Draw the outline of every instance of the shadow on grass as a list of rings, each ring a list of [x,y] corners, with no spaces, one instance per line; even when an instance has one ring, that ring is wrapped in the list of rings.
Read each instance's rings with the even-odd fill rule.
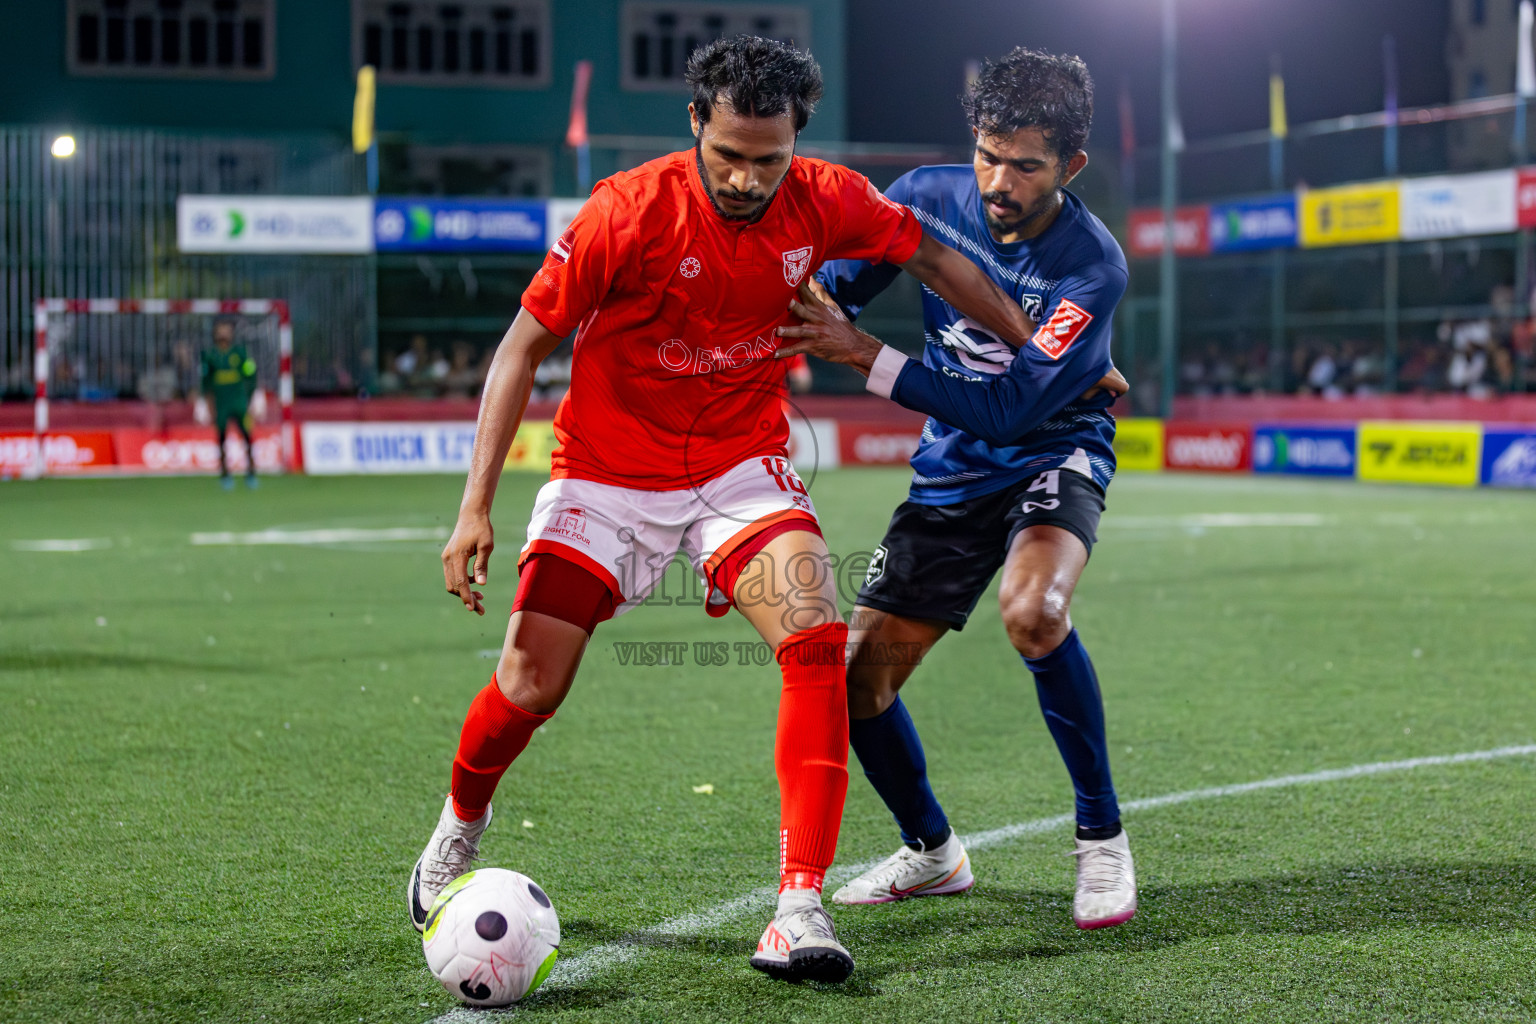
[[[1138,916],[1125,926],[1090,932],[1078,931],[1070,922],[1070,894],[1066,891],[1029,891],[979,885],[971,893],[919,918],[898,913],[878,922],[841,917],[848,935],[869,951],[883,942],[899,944],[944,936],[948,947],[958,929],[970,933],[975,940],[949,956],[924,954],[920,965],[894,964],[874,972],[875,976],[906,970],[1090,954],[1143,952],[1215,936],[1279,934],[1303,935],[1365,933],[1404,927],[1527,928],[1536,916],[1536,864],[1415,862],[1395,865],[1365,865],[1323,872],[1237,880],[1217,884],[1142,888]]]

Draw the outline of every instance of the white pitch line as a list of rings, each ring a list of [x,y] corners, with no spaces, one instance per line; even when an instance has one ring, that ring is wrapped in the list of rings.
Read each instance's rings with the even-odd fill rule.
[[[1103,525],[1133,528],[1241,528],[1264,527],[1314,527],[1328,524],[1329,518],[1322,515],[1313,513],[1207,513],[1175,516],[1108,516],[1103,519]]]
[[[400,527],[396,528],[337,528],[300,530],[270,529],[246,533],[222,532],[200,532],[191,534],[191,544],[195,546],[272,545],[317,545],[366,542],[435,541],[448,539],[449,531],[446,527],[419,528]]]
[[[776,890],[765,887],[705,909],[682,915],[636,932],[620,941],[595,947],[567,960],[558,960],[541,993],[557,988],[569,988],[640,956],[649,944],[646,939],[693,934],[722,925],[752,911],[769,909]],[[1536,743],[1478,751],[1372,763],[1179,792],[1121,803],[1122,813],[1269,790],[1347,780],[1355,778],[1432,767],[1536,755]],[[1019,838],[1071,825],[1075,817],[1070,813],[1010,825],[960,837],[969,852],[1003,844]],[[457,1008],[431,1020],[426,1024],[488,1024],[517,1010],[492,1011]],[[874,867],[880,861],[875,860],[832,868],[827,879],[831,887]]]
[[[10,545],[13,550],[25,552],[77,552],[110,548],[114,544],[110,538],[78,538],[76,539],[58,539],[14,540]]]

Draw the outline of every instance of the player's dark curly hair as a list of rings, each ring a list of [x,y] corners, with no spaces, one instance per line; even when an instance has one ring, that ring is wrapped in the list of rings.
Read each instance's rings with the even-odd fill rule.
[[[700,123],[708,123],[717,98],[726,101],[740,114],[757,117],[773,117],[792,112],[796,133],[808,122],[823,91],[821,68],[808,52],[778,41],[753,36],[741,35],[713,42],[692,52],[686,65],[685,80],[692,87],[694,108]]]
[[[983,136],[1008,136],[1023,128],[1039,128],[1055,149],[1062,165],[1086,145],[1093,114],[1093,81],[1082,58],[1070,55],[1055,55],[1017,47],[998,61],[987,60],[961,98],[968,124]]]

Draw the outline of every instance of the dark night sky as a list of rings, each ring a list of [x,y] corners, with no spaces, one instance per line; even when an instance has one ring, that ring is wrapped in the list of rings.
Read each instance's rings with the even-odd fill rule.
[[[860,141],[960,144],[969,140],[957,100],[967,59],[999,55],[1016,45],[1081,54],[1096,79],[1096,117],[1090,148],[1118,147],[1117,99],[1122,77],[1130,84],[1139,142],[1155,143],[1159,105],[1160,8],[1159,0],[1065,0],[1050,4],[1029,0],[848,0],[849,130]],[[1449,0],[1179,0],[1179,100],[1184,129],[1188,139],[1267,127],[1269,54],[1282,55],[1291,123],[1382,109],[1381,37],[1390,32],[1396,39],[1403,106],[1441,102],[1449,98],[1445,53]]]

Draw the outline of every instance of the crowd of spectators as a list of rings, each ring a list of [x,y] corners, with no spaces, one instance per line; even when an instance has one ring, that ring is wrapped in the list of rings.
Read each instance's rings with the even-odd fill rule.
[[[1302,394],[1333,399],[1374,395],[1387,390],[1392,376],[1382,338],[1363,334],[1352,337],[1297,333],[1284,353],[1262,343],[1223,345],[1213,342],[1187,352],[1179,367],[1180,393],[1196,396],[1259,394]],[[1395,376],[1398,393],[1459,393],[1477,398],[1536,391],[1536,316],[1516,316],[1510,288],[1501,286],[1489,297],[1492,315],[1443,321],[1428,331],[1414,331],[1410,324],[1402,331]]]
[[[379,394],[427,398],[478,398],[486,379],[495,351],[495,345],[477,346],[466,340],[454,340],[445,352],[441,346],[433,346],[425,334],[415,334],[407,346],[380,359]],[[570,382],[570,353],[567,346],[563,346],[541,362],[537,369],[531,397],[535,400],[557,400],[562,397]]]

